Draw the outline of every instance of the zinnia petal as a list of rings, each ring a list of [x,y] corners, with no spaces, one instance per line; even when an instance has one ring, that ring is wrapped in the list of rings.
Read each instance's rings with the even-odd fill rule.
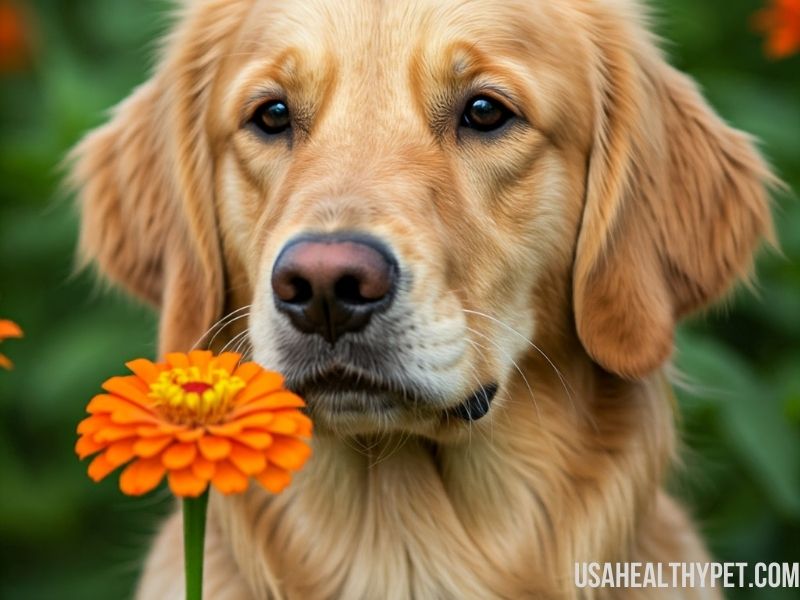
[[[183,497],[196,497],[203,493],[207,487],[208,483],[207,481],[196,476],[190,467],[178,470],[169,471],[168,476],[168,481],[170,488],[176,496]]]
[[[282,414],[278,414],[272,422],[265,426],[266,430],[272,433],[289,435],[297,433],[298,426],[297,422],[288,415]]]
[[[195,441],[199,439],[203,436],[205,432],[203,428],[198,427],[198,428],[189,429],[184,431],[178,432],[174,435],[178,440],[182,442],[190,442]]]
[[[171,446],[164,451],[161,458],[163,464],[167,469],[174,470],[182,469],[190,465],[197,453],[197,449],[194,443],[178,443]]]
[[[0,341],[7,338],[18,338],[23,336],[23,333],[20,327],[12,321],[4,319],[0,319]],[[13,369],[13,363],[9,358],[2,354],[0,354],[0,367],[9,370]]]
[[[246,475],[253,475],[264,470],[267,464],[267,462],[263,452],[248,447],[238,443],[234,443],[228,460],[236,466],[240,471]]]
[[[255,362],[247,362],[239,365],[239,367],[232,373],[237,377],[248,383],[257,375],[263,371],[263,368]]]
[[[242,418],[237,420],[237,422],[243,429],[251,427],[258,428],[262,428],[272,423],[276,416],[270,412],[260,412]]]
[[[111,444],[105,452],[105,456],[108,462],[116,468],[134,458],[136,454],[134,451],[134,446],[137,440],[131,439],[125,439]]]
[[[239,435],[243,428],[243,425],[239,422],[234,420],[230,422],[219,425],[209,425],[208,429],[212,434],[225,437]]]
[[[160,422],[155,425],[150,425],[140,426],[135,429],[138,436],[145,437],[159,437],[165,435],[173,435],[186,430],[185,426],[173,425],[168,423]]]
[[[152,437],[140,438],[135,442],[134,451],[138,456],[145,458],[149,458],[157,455],[173,441],[172,436],[163,436],[161,437]]]
[[[155,364],[149,360],[141,358],[127,362],[126,365],[130,370],[147,383],[150,384],[156,380],[161,372],[161,369]]]
[[[217,463],[215,472],[212,481],[213,485],[224,494],[240,493],[246,490],[248,485],[248,478],[237,468],[228,461],[224,460]]]
[[[288,392],[277,392],[249,402],[245,404],[241,404],[234,410],[233,415],[236,418],[258,411],[271,410],[286,408],[303,408],[305,404],[300,397]]]
[[[132,437],[136,435],[136,431],[135,427],[127,426],[109,426],[101,429],[94,434],[93,439],[98,442],[114,442],[128,437]]]
[[[206,481],[210,480],[213,476],[215,472],[215,463],[206,459],[202,455],[198,455],[192,463],[191,468],[196,476]]]
[[[107,444],[94,441],[90,435],[84,435],[78,439],[75,446],[75,450],[80,459],[83,459],[105,448]]]
[[[212,352],[205,350],[193,350],[188,353],[188,357],[190,364],[199,367],[203,369],[207,367],[213,356]]]
[[[80,422],[77,428],[77,434],[88,435],[95,433],[100,429],[111,424],[111,418],[106,414],[94,414],[87,417]]]
[[[160,458],[142,458],[130,464],[121,474],[119,484],[123,493],[130,495],[141,495],[148,492],[157,486],[164,476],[166,470],[162,464]]]
[[[92,414],[105,413],[111,413],[115,409],[122,404],[128,404],[135,405],[120,397],[108,394],[99,394],[94,396],[87,406],[87,411]]]
[[[269,371],[263,371],[247,382],[247,386],[237,395],[236,401],[241,405],[257,399],[265,395],[273,393],[280,389],[284,379],[277,373]]]
[[[190,362],[189,358],[186,354],[182,353],[167,353],[165,358],[170,368],[185,368],[190,366]]]
[[[19,338],[23,336],[23,333],[21,329],[15,322],[5,319],[0,319],[0,340],[8,338]]]
[[[225,438],[214,436],[205,436],[197,442],[200,451],[205,458],[212,461],[217,461],[226,458],[230,453],[232,446],[231,442]]]
[[[230,373],[234,373],[238,364],[241,359],[241,354],[230,352],[226,352],[219,355],[214,362],[216,368],[222,369]]]
[[[268,433],[262,431],[250,430],[238,434],[235,439],[239,442],[255,449],[264,449],[272,443],[273,437]]]
[[[139,424],[154,423],[158,422],[156,416],[151,412],[128,403],[121,403],[111,412],[111,420],[117,424]]]
[[[112,377],[104,382],[102,386],[105,390],[119,397],[139,405],[144,408],[148,408],[153,404],[144,391],[134,384],[126,377]]]
[[[272,445],[268,447],[265,451],[267,458],[278,466],[285,469],[294,470],[301,468],[311,454],[311,449],[308,445],[297,439],[281,436],[274,439]]]
[[[93,481],[98,482],[103,479],[119,466],[110,462],[104,453],[96,456],[89,465],[88,470],[88,475]]]
[[[312,436],[313,424],[310,418],[309,418],[304,414],[298,412],[290,415],[297,425],[296,435],[307,438]]]
[[[272,493],[280,493],[291,481],[291,474],[287,471],[273,465],[268,465],[264,470],[256,476],[257,481],[265,488]]]

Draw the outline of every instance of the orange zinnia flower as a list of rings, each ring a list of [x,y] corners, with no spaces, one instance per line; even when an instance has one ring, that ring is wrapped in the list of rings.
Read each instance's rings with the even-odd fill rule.
[[[129,463],[120,476],[120,489],[128,495],[141,495],[155,488],[166,474],[172,492],[179,497],[197,497],[207,489],[209,482],[224,494],[243,492],[252,476],[269,491],[277,493],[289,484],[292,472],[301,468],[312,452],[306,440],[311,435],[312,421],[298,410],[305,405],[300,397],[284,389],[282,376],[251,362],[239,364],[241,356],[235,353],[223,353],[215,358],[210,351],[193,351],[187,354],[168,353],[165,362],[157,364],[143,358],[126,363],[133,375],[109,378],[102,386],[107,393],[95,396],[86,408],[90,415],[79,424],[76,451],[81,458],[98,453],[88,467],[88,474],[95,481],[101,480],[116,468]]]
[[[23,334],[21,328],[15,323],[9,320],[0,320],[0,341],[9,338],[20,338]],[[13,368],[13,363],[4,355],[0,353],[0,367],[7,369]]]
[[[800,0],[772,0],[770,6],[756,13],[753,17],[753,24],[755,28],[767,35],[765,51],[767,55],[773,58],[783,58],[800,51]]]

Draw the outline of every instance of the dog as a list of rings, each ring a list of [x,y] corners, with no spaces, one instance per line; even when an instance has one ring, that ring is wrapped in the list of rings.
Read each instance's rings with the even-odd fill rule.
[[[579,589],[573,578],[575,562],[706,562],[707,554],[686,513],[662,488],[676,454],[673,401],[665,374],[677,321],[723,297],[736,281],[748,278],[757,246],[773,239],[768,193],[774,177],[749,138],[717,117],[689,78],[668,65],[648,25],[646,10],[635,0],[303,0],[199,0],[185,3],[152,76],[75,148],[73,172],[82,214],[80,255],[109,278],[160,309],[159,352],[188,350],[197,344],[242,349],[262,365],[285,373],[287,385],[303,395],[315,425],[314,457],[283,494],[274,496],[254,487],[240,497],[211,496],[205,582],[208,598],[341,599],[717,598],[712,589]],[[167,520],[145,564],[137,596],[146,599],[182,598],[180,516]]]

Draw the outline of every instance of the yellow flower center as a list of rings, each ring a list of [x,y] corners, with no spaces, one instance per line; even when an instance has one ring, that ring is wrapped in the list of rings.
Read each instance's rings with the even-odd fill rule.
[[[222,369],[201,369],[195,365],[187,368],[175,368],[161,373],[156,381],[150,385],[149,397],[154,400],[156,406],[165,418],[174,424],[195,426],[221,423],[232,407],[234,396],[246,386],[243,380]]]

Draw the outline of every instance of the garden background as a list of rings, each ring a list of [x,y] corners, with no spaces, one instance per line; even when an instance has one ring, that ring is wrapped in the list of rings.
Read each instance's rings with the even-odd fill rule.
[[[125,498],[116,490],[116,474],[98,486],[90,482],[73,452],[74,427],[100,383],[133,355],[153,356],[156,325],[151,312],[98,285],[91,274],[73,272],[76,219],[70,197],[60,189],[59,161],[85,131],[103,121],[107,110],[147,77],[158,38],[168,27],[170,6],[162,0],[39,0],[16,3],[16,13],[2,0],[2,18],[22,14],[23,30],[0,22],[0,42],[17,44],[18,55],[0,65],[0,318],[12,318],[24,328],[25,339],[5,341],[0,349],[16,363],[13,372],[0,371],[0,598],[129,598],[147,543],[171,500],[165,491],[140,499]],[[684,468],[674,479],[673,488],[692,509],[719,561],[800,561],[800,203],[789,193],[776,196],[775,215],[783,254],[763,251],[759,261],[757,294],[741,289],[730,303],[681,328],[677,364],[693,382],[693,392],[679,392],[684,444]],[[751,15],[762,6],[760,0],[669,0],[658,4],[656,26],[675,65],[698,79],[711,103],[728,121],[760,138],[763,150],[792,189],[800,191],[800,54],[777,62],[764,56],[761,38],[752,30]],[[796,591],[744,590],[730,592],[730,599],[796,598]]]

